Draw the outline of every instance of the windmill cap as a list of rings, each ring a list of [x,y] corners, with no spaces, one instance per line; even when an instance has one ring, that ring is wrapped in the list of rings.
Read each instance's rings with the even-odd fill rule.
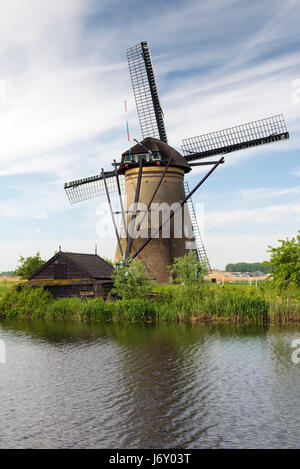
[[[161,156],[161,162],[163,165],[167,163],[172,155],[172,161],[170,166],[182,168],[186,174],[188,172],[192,169],[185,158],[176,150],[166,143],[158,139],[151,137],[147,137],[140,142],[148,149],[153,152],[159,152]],[[130,148],[130,152],[132,155],[137,154],[144,154],[145,150],[139,143]],[[125,171],[124,170],[124,161],[126,156],[129,155],[129,150],[128,150],[122,154],[122,164],[120,168],[121,172]]]

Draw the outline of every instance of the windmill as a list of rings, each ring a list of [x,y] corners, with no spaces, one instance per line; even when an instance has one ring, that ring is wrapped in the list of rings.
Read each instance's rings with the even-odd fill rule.
[[[288,139],[289,135],[282,114],[233,127],[183,140],[181,154],[168,144],[163,112],[161,107],[148,43],[144,41],[127,50],[127,57],[137,111],[143,139],[141,142],[135,139],[136,144],[123,153],[120,161],[112,160],[113,169],[109,172],[102,169],[100,174],[66,183],[64,187],[72,204],[91,198],[106,195],[117,239],[116,259],[125,258],[131,261],[137,257],[142,258],[147,268],[158,282],[169,282],[168,267],[175,257],[183,256],[191,249],[196,251],[200,261],[206,261],[210,268],[198,225],[191,197],[224,160],[224,154],[252,147]],[[212,166],[191,191],[184,178],[195,166],[207,166]],[[113,211],[110,196],[113,192],[118,194],[120,211]],[[116,215],[122,215],[121,230],[117,226]],[[219,157],[213,161],[204,159],[215,156]]]

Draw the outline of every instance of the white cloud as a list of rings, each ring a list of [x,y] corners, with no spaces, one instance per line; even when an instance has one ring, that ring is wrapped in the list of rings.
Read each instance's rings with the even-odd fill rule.
[[[7,2],[6,13],[0,21],[0,50],[3,49],[2,70],[5,70],[6,102],[0,109],[1,150],[0,157],[0,175],[44,172],[59,173],[67,166],[72,165],[72,149],[66,147],[78,145],[96,135],[101,142],[100,134],[120,128],[123,124],[123,103],[126,87],[126,80],[122,79],[127,72],[125,58],[123,63],[105,62],[101,52],[107,46],[97,37],[91,38],[94,42],[86,57],[83,54],[81,40],[87,47],[88,37],[84,37],[83,22],[92,2],[64,0],[60,3],[29,0],[21,6],[19,2]],[[97,49],[97,63],[93,60]],[[73,149],[73,163],[77,153]],[[90,154],[88,142],[85,151]],[[30,28],[22,27],[28,22]]]
[[[51,187],[47,184],[43,185],[39,185],[36,192],[30,191],[25,187],[19,188],[18,195],[14,197],[7,199],[0,204],[0,217],[11,219],[42,219],[46,219],[49,215],[49,213],[58,212],[69,209],[69,204],[62,188],[57,185]],[[37,214],[37,210],[41,211]]]
[[[256,153],[286,152],[300,149],[300,105],[292,99],[294,79],[300,78],[299,69],[300,55],[295,45],[299,39],[300,6],[298,2],[266,0],[262,9],[260,2],[213,0],[209,2],[194,0],[173,3],[177,6],[170,9],[169,2],[162,2],[161,8],[153,8],[152,3],[131,3],[131,10],[121,1],[66,0],[51,2],[44,0],[2,0],[3,14],[0,18],[0,82],[5,84],[5,99],[0,99],[0,179],[11,183],[1,189],[15,195],[0,202],[0,215],[4,224],[20,219],[45,220],[55,214],[71,210],[63,190],[63,181],[98,173],[102,166],[108,169],[113,156],[118,158],[127,145],[125,131],[124,98],[128,103],[131,136],[140,136],[125,55],[125,48],[147,38],[151,47],[170,144],[180,148],[181,139],[284,112],[291,135],[291,141],[232,154],[227,159],[228,166],[237,164],[241,156],[250,158]],[[245,223],[266,224],[280,224],[299,216],[299,203],[295,202],[261,208],[218,211],[207,215],[207,228],[212,229]],[[259,200],[274,197],[297,197],[299,187],[285,189],[273,188],[266,196],[264,188],[245,190],[241,196]],[[22,247],[31,255],[36,246],[23,240],[7,250],[12,254]],[[82,240],[69,241],[74,251],[85,249]],[[54,242],[49,240],[40,242],[48,256]],[[86,218],[95,216],[91,204],[85,211]],[[72,233],[79,221],[74,215],[74,225],[65,228]],[[10,263],[8,255],[1,252],[1,262]],[[295,168],[293,175],[300,176],[299,168]],[[31,175],[36,183],[28,182]]]
[[[291,174],[297,177],[300,177],[300,168],[296,169],[292,171],[291,170]]]
[[[282,188],[272,188],[268,187],[260,188],[242,189],[235,195],[239,197],[241,196],[245,198],[253,200],[253,199],[257,199],[261,200],[266,198],[270,198],[274,199],[278,197],[282,198],[288,196],[294,197],[295,196],[300,196],[300,186],[294,186],[296,187]]]
[[[236,230],[241,227],[246,223],[251,223],[252,229],[257,225],[267,226],[276,223],[285,224],[300,218],[300,203],[296,204],[292,204],[274,205],[261,208],[248,209],[230,210],[212,212],[205,215],[205,230],[218,229],[228,226],[232,228],[232,230]]]
[[[35,235],[33,236],[39,235],[41,231],[40,227],[37,227],[33,228],[29,228],[31,229],[26,228],[22,228],[21,231],[21,235],[24,236],[30,236]]]
[[[108,24],[88,31],[84,26],[86,15],[93,12],[94,2],[79,0],[47,3],[34,0],[28,0],[24,6],[15,1],[7,2],[5,19],[0,20],[0,49],[3,53],[2,68],[6,70],[7,102],[0,110],[1,149],[0,158],[0,175],[35,172],[49,172],[56,174],[67,171],[75,162],[91,160],[91,139],[97,136],[99,144],[105,133],[114,130],[120,145],[112,145],[118,154],[122,148],[124,120],[123,105],[124,97],[128,98],[133,130],[136,129],[136,118],[125,57],[125,43],[121,52],[119,40],[121,33],[116,26],[121,19],[114,17],[115,29],[110,28],[107,40]],[[294,2],[269,2],[269,16],[262,12],[264,20],[253,26],[255,33],[245,27],[245,34],[241,36],[241,24],[257,13],[258,4],[247,6],[240,2],[213,1],[209,3],[191,1],[177,4],[177,9],[160,11],[160,22],[154,21],[158,13],[154,11],[140,24],[133,18],[127,22],[127,29],[134,28],[133,42],[144,36],[145,24],[151,24],[150,43],[156,53],[154,61],[162,87],[161,98],[165,113],[170,142],[179,147],[182,138],[233,125],[285,111],[291,130],[300,129],[299,107],[292,102],[292,82],[299,70],[300,54],[295,52],[269,58],[257,64],[254,59],[260,57],[265,48],[272,50],[275,41],[288,39],[294,32],[297,37],[298,25],[295,19],[300,12]],[[164,85],[170,74],[200,68],[194,76],[173,79],[166,91]],[[283,151],[300,146],[299,138],[294,138],[288,144],[275,146],[262,151]],[[185,31],[189,24],[189,35],[180,43],[177,35],[181,29]],[[231,23],[231,36],[243,37],[239,42],[231,41],[227,34]],[[102,160],[107,165],[113,155],[108,149]],[[107,7],[107,1],[97,5],[97,15]],[[79,155],[73,148],[83,142],[83,154]],[[229,44],[226,48],[218,39],[223,34]],[[21,27],[31,17],[30,28]],[[212,35],[212,25],[218,31],[218,35]],[[204,44],[211,37],[211,45]],[[218,10],[223,22],[216,14]],[[251,59],[255,65],[247,62]]]
[[[36,219],[47,219],[48,217],[48,215],[47,214],[43,212],[43,213],[36,214],[34,217]]]

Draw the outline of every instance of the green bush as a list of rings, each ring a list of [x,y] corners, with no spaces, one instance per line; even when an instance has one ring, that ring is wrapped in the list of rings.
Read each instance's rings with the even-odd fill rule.
[[[266,263],[270,269],[271,274],[278,292],[281,292],[291,285],[300,287],[300,230],[297,236],[290,239],[280,240],[278,241],[282,244],[275,248],[269,246],[269,251],[271,254],[270,261]]]
[[[47,310],[52,301],[52,297],[49,292],[46,291],[42,288],[31,288],[27,286],[23,287],[20,292],[15,286],[6,290],[0,298],[0,317],[15,318],[15,317],[38,318],[43,318],[47,315]]]
[[[15,270],[15,274],[21,278],[21,279],[26,280],[30,278],[46,261],[41,259],[39,251],[35,256],[32,256],[25,258],[22,255],[19,260],[19,264]]]
[[[208,272],[207,262],[200,262],[195,251],[190,251],[187,255],[175,258],[173,264],[167,267],[174,281],[179,284],[190,285],[202,283],[205,276]]]
[[[150,275],[147,274],[146,269],[142,261],[143,260],[136,260],[130,264],[127,260],[115,270],[113,276],[114,286],[112,293],[124,299],[136,299],[134,298],[144,299],[153,291],[154,283]]]

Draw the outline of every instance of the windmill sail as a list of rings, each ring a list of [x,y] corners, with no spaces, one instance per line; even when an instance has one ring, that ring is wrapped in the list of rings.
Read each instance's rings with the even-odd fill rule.
[[[139,44],[132,47],[127,50],[127,56],[129,68],[133,89],[138,115],[143,138],[150,137],[157,138],[167,143],[167,138],[164,123],[163,113],[160,104],[158,93],[151,57],[150,50],[147,41],[144,41]]]
[[[216,155],[224,154],[235,151],[287,139],[289,138],[289,134],[287,130],[283,115],[278,115],[215,132],[182,140],[182,150],[187,161],[196,160]]]
[[[73,204],[89,199],[101,196],[106,193],[104,181],[102,175],[93,176],[65,183],[64,188],[68,196],[70,203]],[[116,175],[115,171],[108,171],[104,173],[109,193],[118,192],[118,187],[117,182]],[[125,189],[125,176],[119,174],[119,179],[121,190],[124,191]]]

